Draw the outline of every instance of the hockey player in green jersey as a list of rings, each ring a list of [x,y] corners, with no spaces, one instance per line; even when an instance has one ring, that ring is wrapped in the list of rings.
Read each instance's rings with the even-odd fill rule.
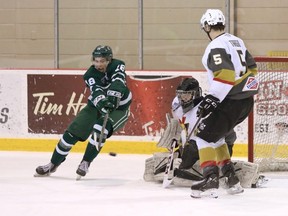
[[[203,171],[204,180],[191,186],[192,192],[191,197],[200,197],[203,192],[212,189],[217,189],[219,186],[219,167],[227,181],[228,188],[227,192],[231,194],[236,194],[244,191],[240,185],[239,180],[235,174],[235,170],[228,151],[227,145],[224,140],[226,134],[238,124],[242,122],[248,115],[253,107],[254,102],[253,95],[257,94],[259,84],[255,76],[257,72],[257,68],[256,63],[244,44],[243,40],[231,34],[225,32],[225,18],[222,12],[217,9],[208,9],[203,15],[200,21],[202,28],[211,41],[207,47],[203,56],[202,61],[203,65],[206,69],[210,86],[207,94],[199,105],[197,116],[204,118],[199,125],[196,140],[197,146],[199,150],[200,164]]]
[[[50,161],[47,165],[39,166],[37,167],[35,176],[45,176],[55,172],[58,167],[66,158],[73,146],[79,141],[84,141],[90,138],[82,160],[76,171],[79,178],[86,175],[91,162],[95,159],[107,139],[117,130],[124,126],[128,119],[129,115],[129,109],[132,99],[132,94],[127,86],[126,82],[125,63],[121,60],[115,59],[113,58],[112,49],[108,46],[98,45],[92,53],[92,64],[83,77],[87,87],[90,89],[90,95],[86,106],[80,111],[76,117],[68,127],[62,136],[55,148]],[[101,129],[103,125],[105,128]]]

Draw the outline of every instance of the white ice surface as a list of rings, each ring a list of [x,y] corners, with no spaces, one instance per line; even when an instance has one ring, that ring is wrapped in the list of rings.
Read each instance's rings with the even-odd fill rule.
[[[0,152],[0,216],[7,216],[92,216],[155,216],[159,215],[168,216],[249,216],[288,216],[288,172],[276,173],[265,173],[271,180],[264,188],[252,189],[246,189],[244,193],[239,195],[228,195],[225,191],[219,190],[219,199],[208,198],[194,199],[190,197],[190,188],[181,188],[173,186],[166,189],[162,188],[161,184],[145,182],[142,177],[144,170],[144,161],[150,155],[118,155],[114,157],[101,153],[90,166],[90,171],[84,179],[76,181],[76,169],[82,157],[80,153],[71,153],[63,164],[58,168],[57,172],[48,177],[33,177],[36,167],[49,162],[51,153],[12,152]]]

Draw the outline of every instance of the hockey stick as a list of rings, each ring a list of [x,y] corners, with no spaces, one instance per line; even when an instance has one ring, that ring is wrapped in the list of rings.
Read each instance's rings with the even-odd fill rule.
[[[173,139],[171,147],[173,148],[168,150],[170,151],[170,153],[168,157],[168,159],[165,170],[163,180],[162,187],[165,188],[169,186],[173,180],[173,178],[171,179],[169,179],[169,175],[172,163],[174,157],[174,153],[176,148],[177,142],[177,140]],[[169,113],[166,113],[166,117],[167,123],[168,125],[171,121],[171,117]]]
[[[167,188],[172,182],[174,178],[174,177],[171,179],[169,179],[169,175],[172,163],[174,156],[174,154],[177,142],[176,140],[173,140],[172,145],[172,149],[170,150],[170,154],[169,154],[167,163],[166,168],[164,174],[164,176],[162,186],[163,188]]]
[[[187,138],[186,141],[185,145],[188,143],[191,137],[195,130],[198,126],[200,122],[200,121],[202,118],[202,112],[201,112],[195,124]]]
[[[99,151],[100,151],[102,147],[101,146],[101,145],[104,135],[105,130],[109,116],[109,112],[108,110],[106,114],[105,114],[102,126],[101,131],[98,142],[98,145],[95,145],[98,152]],[[94,131],[93,135],[95,143],[97,140],[97,135],[95,131]]]

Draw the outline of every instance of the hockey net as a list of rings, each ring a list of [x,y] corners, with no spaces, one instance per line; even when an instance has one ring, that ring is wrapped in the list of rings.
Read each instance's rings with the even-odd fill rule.
[[[253,112],[250,115],[248,120],[249,124],[248,135],[248,160],[259,164],[260,171],[284,171],[288,170],[288,58],[282,57],[257,57],[255,58],[258,68],[258,78],[260,82],[259,88],[259,92],[255,98],[255,103]]]

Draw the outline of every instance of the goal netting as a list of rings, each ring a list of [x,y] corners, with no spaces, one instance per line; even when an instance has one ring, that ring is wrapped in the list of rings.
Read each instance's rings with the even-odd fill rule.
[[[260,82],[259,91],[258,95],[255,98],[255,103],[253,113],[250,115],[248,120],[249,124],[248,137],[249,135],[248,157],[249,161],[258,163],[261,171],[281,171],[288,170],[288,58],[282,57],[256,57],[255,59],[257,63],[259,73],[258,74],[258,78]]]

